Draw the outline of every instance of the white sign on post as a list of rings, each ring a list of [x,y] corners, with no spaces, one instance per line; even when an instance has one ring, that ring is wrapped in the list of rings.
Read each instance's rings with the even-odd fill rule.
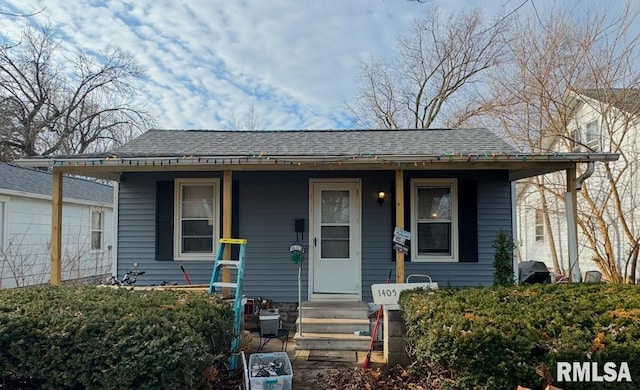
[[[403,229],[397,227],[394,229],[393,244],[394,242],[393,249],[403,253],[408,253],[408,245],[405,241],[411,240],[411,234]]]
[[[401,238],[407,240],[411,240],[411,234],[407,231],[397,227],[395,227],[394,232],[394,240],[395,242],[395,237]]]
[[[422,283],[399,283],[377,284],[371,285],[373,298],[375,304],[390,305],[397,305],[400,294],[402,291],[416,288],[431,289],[438,289],[438,286],[436,282],[426,282]]]

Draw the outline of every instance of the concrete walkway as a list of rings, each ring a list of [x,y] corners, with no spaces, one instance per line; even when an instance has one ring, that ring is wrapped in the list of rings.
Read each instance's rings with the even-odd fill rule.
[[[324,385],[324,378],[333,371],[343,368],[361,368],[368,352],[330,351],[321,351],[295,350],[295,342],[291,335],[287,344],[286,352],[292,364],[293,374],[292,389],[326,389],[326,385]],[[379,368],[385,366],[381,343],[376,343],[376,347],[372,353],[370,361],[370,368]],[[256,353],[259,346],[260,338],[258,333],[252,331],[250,347],[245,351],[248,361],[251,353]],[[274,339],[269,341],[263,349],[262,353],[275,352],[281,352],[282,344],[279,340]]]

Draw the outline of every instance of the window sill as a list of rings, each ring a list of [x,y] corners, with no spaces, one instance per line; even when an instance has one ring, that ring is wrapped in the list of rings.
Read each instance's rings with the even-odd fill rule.
[[[174,256],[174,261],[214,261],[216,258],[216,253],[212,253],[210,254],[199,255],[195,256],[179,255]]]
[[[446,257],[448,258],[436,257],[419,257],[415,258],[412,258],[411,261],[414,262],[436,263],[456,263],[460,261],[456,258]]]

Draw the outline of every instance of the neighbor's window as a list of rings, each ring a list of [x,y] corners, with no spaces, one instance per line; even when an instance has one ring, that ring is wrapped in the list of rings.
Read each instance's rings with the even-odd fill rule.
[[[177,259],[212,259],[219,234],[218,229],[218,195],[219,179],[176,179],[176,229],[175,246]]]
[[[91,209],[91,250],[101,250],[103,247],[103,241],[104,219],[104,212],[99,209]]]
[[[543,210],[541,209],[536,209],[535,212],[535,241],[538,242],[543,242],[544,240],[544,221],[543,216],[544,218]]]
[[[7,220],[8,219],[7,214],[7,210],[8,198],[0,198],[0,251],[4,250],[4,245],[6,232]]]
[[[413,179],[412,184],[411,215],[412,221],[412,256],[414,261],[457,261],[457,244],[458,240],[457,217],[457,181],[453,179],[442,180],[424,179]]]
[[[598,125],[596,120],[588,122],[586,126],[586,145],[594,150],[598,150],[600,146],[599,139],[600,135]]]
[[[580,132],[577,128],[576,130],[571,131],[570,135],[571,137],[571,151],[574,152],[580,152],[582,151],[582,147],[581,145],[582,141],[581,137]]]

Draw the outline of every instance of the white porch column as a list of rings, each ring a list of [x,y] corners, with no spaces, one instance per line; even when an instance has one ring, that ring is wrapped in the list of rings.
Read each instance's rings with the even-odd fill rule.
[[[566,177],[567,191],[565,194],[565,202],[567,223],[568,245],[570,276],[572,282],[581,282],[581,273],[579,264],[577,234],[577,204],[576,181],[576,168],[574,167],[566,169]]]

